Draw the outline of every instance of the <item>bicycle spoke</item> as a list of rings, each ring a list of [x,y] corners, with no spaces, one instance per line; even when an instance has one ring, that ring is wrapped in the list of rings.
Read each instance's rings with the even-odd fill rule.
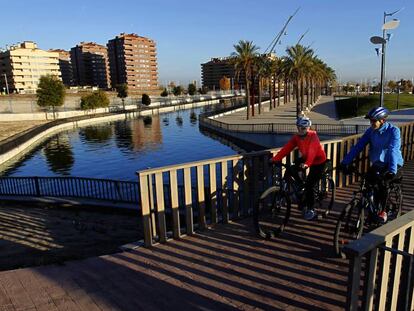
[[[343,248],[352,241],[361,237],[363,231],[364,219],[364,209],[360,207],[360,202],[356,200],[348,204],[343,210],[338,220],[337,225],[335,230],[334,241],[334,247],[336,252],[338,256],[344,257]]]

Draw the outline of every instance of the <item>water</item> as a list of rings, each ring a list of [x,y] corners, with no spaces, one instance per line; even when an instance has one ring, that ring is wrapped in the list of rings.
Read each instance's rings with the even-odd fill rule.
[[[7,176],[71,176],[101,178],[137,181],[135,172],[150,167],[157,167],[235,154],[241,150],[234,146],[228,146],[200,132],[198,125],[198,114],[208,107],[187,110],[131,120],[109,122],[62,132],[50,137],[33,149],[17,162],[4,168],[0,175]]]

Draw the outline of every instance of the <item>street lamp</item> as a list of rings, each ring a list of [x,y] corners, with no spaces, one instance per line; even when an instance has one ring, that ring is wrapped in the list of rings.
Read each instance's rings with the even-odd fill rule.
[[[382,37],[374,36],[376,37],[371,37],[370,41],[374,44],[380,44],[382,45],[381,54],[381,80],[380,85],[381,89],[380,98],[380,104],[381,108],[383,106],[384,98],[384,88],[385,66],[385,60],[386,44],[388,40],[389,42],[390,36],[391,35],[386,34],[387,29],[388,30],[396,29],[399,25],[400,21],[396,19],[391,20],[393,21],[386,22],[386,18],[387,16],[391,16],[395,14],[401,10],[401,9],[394,12],[390,13],[388,13],[384,12],[383,24],[382,28],[383,32]]]
[[[358,103],[359,105],[358,99],[360,98],[358,98],[360,87],[360,85],[358,84],[356,84],[356,108],[355,115],[357,118],[358,114],[358,105],[359,107]]]

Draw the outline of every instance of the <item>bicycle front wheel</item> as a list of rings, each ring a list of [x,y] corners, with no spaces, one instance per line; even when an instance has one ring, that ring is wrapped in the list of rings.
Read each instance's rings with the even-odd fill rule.
[[[332,208],[335,198],[336,191],[335,184],[334,180],[330,177],[323,177],[319,185],[319,188],[317,192],[316,201],[319,206],[319,210],[323,213],[321,214],[326,217],[330,212]]]
[[[269,239],[278,235],[284,230],[288,222],[290,216],[291,204],[289,196],[286,192],[280,191],[278,187],[271,187],[262,194],[255,208],[254,217],[254,224],[256,232],[260,237]]]
[[[396,184],[398,185],[393,185],[393,186],[388,195],[386,206],[387,206],[388,221],[391,221],[395,219],[401,215],[402,208],[403,196],[401,186],[400,184]]]
[[[350,242],[359,238],[362,236],[364,225],[364,209],[361,205],[361,200],[355,199],[345,206],[340,215],[335,229],[334,238],[334,248],[337,256],[344,258],[346,257],[343,252],[343,248]]]

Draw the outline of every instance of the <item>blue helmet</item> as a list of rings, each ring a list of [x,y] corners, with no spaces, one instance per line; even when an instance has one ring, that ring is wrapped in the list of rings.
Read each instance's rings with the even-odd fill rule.
[[[299,117],[296,122],[296,125],[302,127],[311,127],[312,123],[310,119],[308,117],[302,116],[304,117]]]
[[[365,118],[368,119],[370,119],[379,120],[387,118],[389,114],[389,110],[383,107],[377,107],[372,109],[366,114]]]

